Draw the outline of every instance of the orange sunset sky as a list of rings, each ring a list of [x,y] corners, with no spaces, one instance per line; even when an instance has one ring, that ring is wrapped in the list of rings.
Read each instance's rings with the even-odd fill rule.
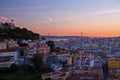
[[[24,27],[38,33],[42,35],[47,35],[48,33],[53,36],[80,36],[81,32],[82,32],[84,36],[97,37],[113,37],[120,36],[120,1],[118,0],[34,0],[36,1],[32,0],[1,0],[0,5],[0,20],[1,22],[5,22],[7,20],[13,19],[15,24],[23,28]]]

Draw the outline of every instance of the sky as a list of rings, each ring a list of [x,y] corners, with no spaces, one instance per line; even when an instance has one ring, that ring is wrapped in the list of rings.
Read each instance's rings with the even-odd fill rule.
[[[81,31],[82,32],[84,36],[99,37],[107,37],[120,36],[120,0],[0,0],[0,21],[3,22],[13,19],[16,26],[18,26],[22,28],[24,27],[26,28],[42,35],[47,35],[49,32],[49,35],[56,36],[80,36]]]

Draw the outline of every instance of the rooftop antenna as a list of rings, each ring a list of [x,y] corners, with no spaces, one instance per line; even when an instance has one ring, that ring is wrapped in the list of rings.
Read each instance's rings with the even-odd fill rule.
[[[83,37],[83,33],[81,31],[80,42],[80,48],[82,49]]]

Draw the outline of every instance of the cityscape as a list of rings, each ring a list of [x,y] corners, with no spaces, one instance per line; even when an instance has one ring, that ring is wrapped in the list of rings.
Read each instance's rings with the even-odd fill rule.
[[[91,0],[35,0],[37,1],[29,0],[10,0],[0,0],[0,58],[0,80],[120,80],[120,25],[119,20],[120,22],[120,0]]]

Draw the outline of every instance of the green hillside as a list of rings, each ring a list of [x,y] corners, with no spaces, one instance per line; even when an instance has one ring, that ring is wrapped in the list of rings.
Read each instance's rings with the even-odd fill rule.
[[[11,27],[11,23],[0,23],[0,39],[10,39],[8,38],[17,39],[27,39],[25,40],[29,39],[34,40],[39,38],[39,34],[33,32],[25,28],[20,28],[13,25]]]

